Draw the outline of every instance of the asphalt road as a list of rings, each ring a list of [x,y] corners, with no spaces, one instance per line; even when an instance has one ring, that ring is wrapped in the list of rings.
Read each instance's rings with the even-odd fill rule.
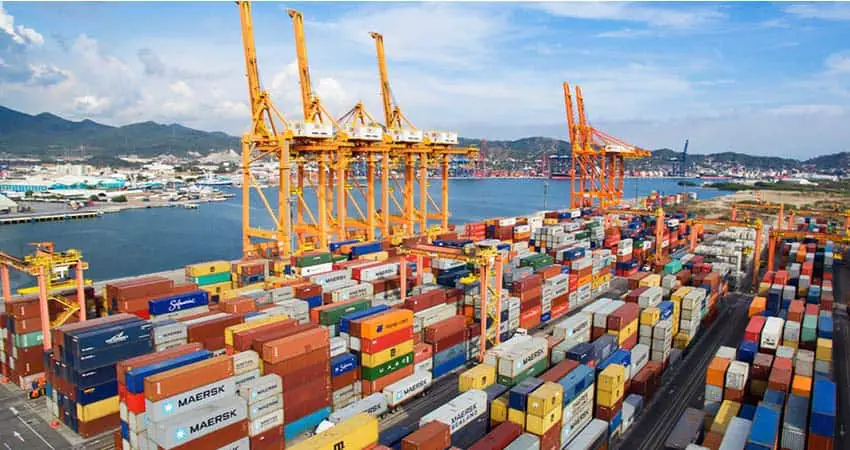
[[[38,403],[44,405],[44,399],[30,401],[24,392],[17,387],[9,385],[0,387],[0,450],[52,450],[69,449],[73,446],[55,430],[50,427],[38,414]]]
[[[721,345],[737,346],[741,339],[748,320],[747,312],[750,296],[738,293],[730,293],[727,297],[725,306],[720,312],[714,324],[697,335],[696,342],[691,345],[682,361],[667,370],[662,377],[661,385],[649,403],[644,405],[644,409],[639,418],[631,427],[628,433],[622,436],[614,445],[614,449],[633,450],[652,450],[663,448],[665,441],[688,406],[692,406],[702,409],[705,383],[705,372],[713,356]]]

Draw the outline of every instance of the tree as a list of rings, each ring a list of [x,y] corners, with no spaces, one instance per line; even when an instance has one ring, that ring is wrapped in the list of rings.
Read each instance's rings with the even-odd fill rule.
[[[125,203],[128,201],[126,196],[124,195],[118,195],[120,196],[113,197],[111,200],[112,202],[119,203]]]
[[[34,197],[33,196],[34,192],[30,190],[27,190],[25,193],[25,197],[28,198]]]
[[[95,194],[94,194],[89,197],[89,200],[94,201],[99,201],[99,197]]]

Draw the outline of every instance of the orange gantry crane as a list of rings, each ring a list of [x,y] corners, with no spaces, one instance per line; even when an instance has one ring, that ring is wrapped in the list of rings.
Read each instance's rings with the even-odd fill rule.
[[[767,271],[773,271],[777,239],[791,238],[797,240],[802,240],[808,238],[815,239],[821,244],[827,241],[832,241],[837,244],[839,244],[846,248],[850,245],[850,235],[844,235],[829,233],[816,233],[801,231],[788,231],[774,230],[769,232]]]
[[[759,211],[770,210],[777,210],[777,218],[776,227],[781,230],[785,228],[785,209],[784,204],[776,204],[760,201],[755,203],[747,202],[736,202],[732,204],[731,211],[731,221],[738,221],[738,211],[741,210]]]
[[[568,83],[564,82],[563,87],[568,131],[571,147],[571,163],[570,174],[571,184],[570,207],[574,208],[591,206],[606,207],[619,205],[622,201],[626,159],[642,158],[651,156],[651,152],[637,147],[601,131],[589,124],[585,113],[584,100],[580,86],[575,86],[575,112],[573,108],[573,97]]]
[[[842,222],[843,226],[843,233],[846,235],[850,234],[850,209],[842,211],[838,210],[822,210],[790,209],[788,212],[788,229],[793,231],[796,227],[795,220],[797,215],[802,216],[807,216],[821,218],[831,218]]]

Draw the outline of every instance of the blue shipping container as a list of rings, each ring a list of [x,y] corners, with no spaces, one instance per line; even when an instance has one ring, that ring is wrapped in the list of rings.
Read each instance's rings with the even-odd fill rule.
[[[351,244],[355,244],[359,242],[358,240],[343,240],[345,241],[340,241],[330,242],[329,245],[329,249],[331,252],[335,252],[337,250],[341,247],[345,245]]]
[[[836,403],[836,385],[831,381],[823,379],[818,379],[814,384],[812,398],[812,404],[811,417],[809,429],[811,433],[829,437],[835,437]]]
[[[148,337],[114,347],[89,353],[79,358],[74,358],[70,361],[72,366],[65,366],[69,375],[74,370],[82,372],[92,370],[104,366],[113,365],[119,361],[131,358],[152,352],[154,348],[152,337]],[[70,375],[66,378],[72,378]]]
[[[212,352],[204,350],[194,352],[154,364],[132,369],[125,374],[125,382],[128,392],[136,394],[143,392],[144,386],[144,379],[149,376],[208,359],[212,357]]]
[[[817,336],[820,338],[829,339],[833,339],[833,319],[830,313],[825,314],[822,311],[818,319],[818,327]]]
[[[117,379],[103,384],[88,388],[83,389],[78,387],[75,389],[76,397],[76,403],[82,405],[86,405],[118,395],[118,388]]]
[[[351,313],[342,316],[339,325],[339,331],[343,333],[348,333],[351,321],[356,320],[374,315],[389,309],[389,305],[377,305],[364,310]]]
[[[558,382],[564,389],[563,402],[565,406],[574,400],[577,396],[594,383],[595,374],[593,369],[586,365],[579,365]]]
[[[525,411],[527,407],[527,402],[528,396],[535,390],[543,384],[543,381],[534,377],[529,377],[510,389],[509,394],[509,407],[521,411]]]
[[[435,363],[432,370],[432,375],[434,379],[435,379],[452,371],[455,369],[464,365],[466,361],[466,357],[465,353],[455,357],[444,361],[439,365]]]
[[[497,383],[495,383],[485,388],[484,390],[488,397],[488,405],[492,403],[492,401],[501,396],[508,391],[508,387]]]
[[[86,388],[91,387],[111,381],[116,379],[116,367],[114,364],[82,372],[72,371],[72,376],[70,381],[79,388]]]
[[[72,338],[72,351],[73,355],[78,357],[93,352],[111,348],[138,340],[144,337],[151,337],[151,332],[153,327],[151,323],[147,321],[139,320],[139,321],[127,323],[111,327],[98,329],[90,332],[77,335]]]
[[[618,347],[618,338],[615,336],[610,334],[606,334],[596,339],[591,345],[593,346],[593,360],[597,363],[609,357]]]
[[[579,343],[568,350],[566,354],[566,359],[574,360],[582,364],[591,364],[593,361],[593,346],[589,343]]]
[[[308,431],[311,431],[330,415],[331,411],[331,407],[326,407],[307,415],[295,421],[287,423],[284,427],[284,432],[285,440],[289,441],[295,437]]]
[[[433,355],[433,363],[434,367],[441,365],[447,361],[452,360],[459,356],[465,356],[466,350],[466,343],[464,342],[451,347]]]
[[[334,377],[339,376],[356,369],[358,366],[358,359],[352,353],[344,353],[331,359],[331,376]]]
[[[155,300],[149,301],[149,313],[152,315],[159,315],[177,312],[188,309],[209,304],[209,296],[207,291],[199,290]]]
[[[674,303],[671,301],[663,301],[659,303],[658,307],[660,311],[660,320],[667,320],[672,316],[674,308]]]
[[[748,341],[742,341],[738,349],[737,354],[737,360],[749,363],[753,363],[755,355],[758,351],[758,344],[754,342]]]
[[[376,242],[372,242],[355,245],[351,247],[351,255],[355,257],[367,254],[379,252],[382,250],[382,246],[381,242],[377,241]]]
[[[606,359],[596,366],[597,371],[603,370],[607,367],[612,364],[618,364],[626,367],[628,374],[628,369],[630,365],[631,359],[631,353],[628,351],[623,349],[619,349],[614,352]]]
[[[780,419],[780,411],[764,405],[760,404],[757,408],[749,436],[747,440],[747,450],[773,450],[777,442]]]
[[[767,389],[764,394],[763,403],[767,405],[773,406],[777,408],[781,411],[783,409],[785,401],[785,393],[777,390],[771,389]]]

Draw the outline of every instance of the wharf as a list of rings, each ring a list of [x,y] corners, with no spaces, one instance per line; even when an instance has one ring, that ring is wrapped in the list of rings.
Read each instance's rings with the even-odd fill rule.
[[[0,218],[0,225],[20,224],[25,223],[48,222],[98,218],[103,215],[105,211],[99,210],[89,210],[91,211],[71,212],[47,213],[25,214],[8,217],[4,217]]]

